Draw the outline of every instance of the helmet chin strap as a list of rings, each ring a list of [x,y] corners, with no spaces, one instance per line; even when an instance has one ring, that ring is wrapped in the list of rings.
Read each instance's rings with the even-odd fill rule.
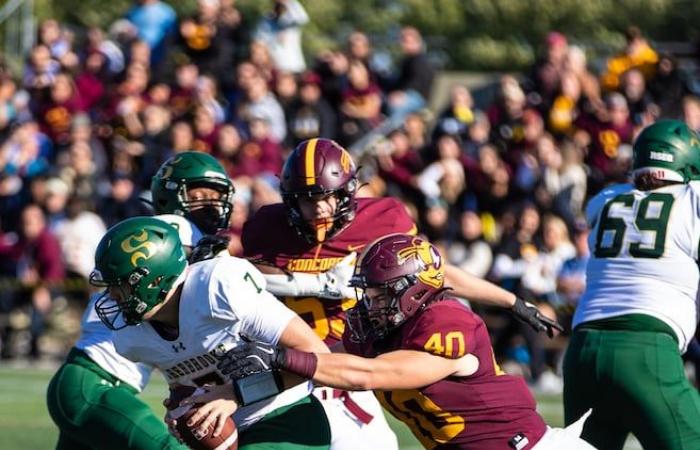
[[[312,222],[312,226],[315,231],[317,242],[321,243],[326,241],[327,234],[331,229],[333,227],[334,223],[333,219],[328,218],[326,219],[317,219]]]

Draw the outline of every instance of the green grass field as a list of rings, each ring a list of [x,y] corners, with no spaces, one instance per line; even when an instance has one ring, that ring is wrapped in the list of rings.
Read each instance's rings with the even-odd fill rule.
[[[46,387],[53,372],[47,369],[20,369],[0,368],[0,450],[45,450],[54,448],[57,437],[57,430],[48,414],[45,404]],[[539,410],[551,426],[560,426],[563,422],[563,414],[560,396],[538,397]],[[164,381],[158,374],[154,374],[153,380],[142,396],[161,417],[164,413],[161,401],[167,394],[167,389]],[[389,417],[390,423],[399,437],[401,449],[412,450],[422,448],[412,436],[406,427]],[[628,442],[626,450],[642,449],[637,442]]]

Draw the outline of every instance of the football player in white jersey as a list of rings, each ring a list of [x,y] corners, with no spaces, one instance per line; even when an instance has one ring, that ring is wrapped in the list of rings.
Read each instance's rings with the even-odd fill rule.
[[[95,257],[95,268],[89,280],[93,285],[106,287],[107,291],[97,302],[95,308],[102,321],[114,331],[114,345],[118,352],[130,360],[155,366],[162,372],[170,385],[204,385],[224,382],[216,368],[217,354],[239,345],[242,334],[264,342],[277,343],[307,351],[328,352],[327,347],[300,318],[265,290],[265,279],[247,260],[231,257],[214,258],[188,266],[181,243],[173,228],[152,217],[136,217],[121,222],[111,228],[98,245]],[[330,442],[330,431],[322,406],[310,393],[312,386],[305,382],[283,392],[280,379],[253,379],[237,385],[237,402],[218,400],[202,406],[208,416],[197,425],[202,432],[215,422],[219,434],[227,417],[232,415],[240,431],[239,449],[269,448],[273,441],[276,449],[327,449]]]
[[[610,186],[591,199],[587,208],[587,219],[591,232],[589,238],[591,256],[587,268],[587,288],[578,305],[573,322],[574,330],[564,362],[564,383],[565,421],[569,424],[591,407],[594,411],[585,426],[582,437],[601,450],[622,449],[628,433],[633,433],[645,449],[700,449],[700,395],[686,378],[681,357],[695,333],[698,313],[696,297],[700,277],[698,267],[700,236],[700,175],[700,137],[680,121],[660,121],[644,129],[634,144],[633,183]]]
[[[185,449],[169,432],[162,420],[143,402],[135,396],[143,390],[151,375],[152,367],[144,364],[133,363],[117,353],[112,342],[112,331],[103,324],[97,315],[94,306],[101,294],[96,294],[91,297],[81,322],[81,335],[63,364],[52,378],[47,391],[47,405],[52,418],[60,430],[56,450],[122,449],[127,448],[142,450]],[[161,215],[155,217],[168,223],[176,229],[185,249],[191,249],[202,237],[201,232],[183,217],[175,215]]]

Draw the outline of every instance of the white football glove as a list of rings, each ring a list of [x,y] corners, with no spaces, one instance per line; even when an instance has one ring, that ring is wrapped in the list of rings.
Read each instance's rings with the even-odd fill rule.
[[[355,251],[346,256],[332,268],[325,272],[318,274],[321,285],[321,289],[319,293],[319,297],[333,299],[355,298],[355,289],[349,286],[350,280],[354,273],[357,254]]]
[[[313,296],[335,300],[347,298],[355,298],[355,289],[348,286],[350,279],[354,272],[354,266],[357,255],[355,251],[346,256],[332,268],[325,272],[316,274],[296,272],[288,274],[265,274],[266,284],[266,290],[277,296],[290,296],[294,297]]]

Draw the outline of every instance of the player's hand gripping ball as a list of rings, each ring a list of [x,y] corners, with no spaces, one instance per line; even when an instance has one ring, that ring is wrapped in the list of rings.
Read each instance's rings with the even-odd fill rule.
[[[236,425],[231,417],[227,418],[222,432],[216,437],[212,436],[215,426],[214,424],[210,425],[205,434],[197,432],[198,424],[187,426],[187,421],[197,410],[200,404],[180,406],[180,402],[184,399],[194,394],[200,394],[203,389],[190,386],[177,386],[171,388],[168,403],[168,417],[175,420],[177,424],[176,429],[181,440],[190,448],[196,450],[238,450],[238,433]]]

